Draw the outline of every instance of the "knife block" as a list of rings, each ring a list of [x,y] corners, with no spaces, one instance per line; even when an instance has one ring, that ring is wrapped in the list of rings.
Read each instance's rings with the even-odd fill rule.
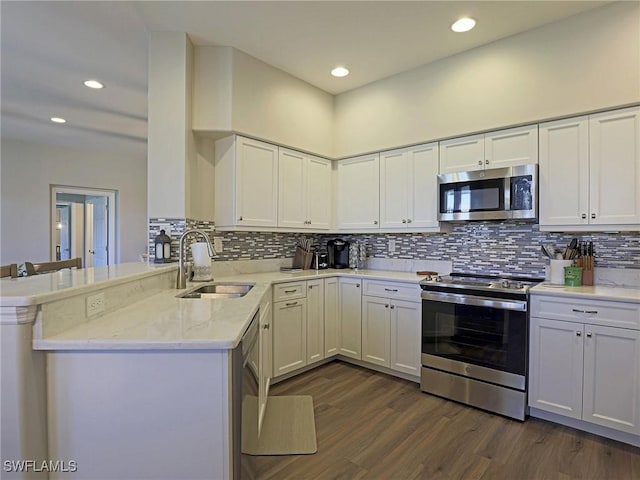
[[[295,268],[310,269],[313,256],[311,252],[306,251],[300,247],[296,247],[296,249],[292,265],[294,269]]]

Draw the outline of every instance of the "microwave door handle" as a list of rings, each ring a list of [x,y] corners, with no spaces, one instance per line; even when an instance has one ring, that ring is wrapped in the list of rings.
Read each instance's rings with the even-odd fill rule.
[[[504,209],[507,211],[511,210],[511,201],[512,181],[512,177],[508,177],[503,181],[505,181],[504,188]]]
[[[527,311],[527,303],[524,301],[519,301],[503,300],[487,297],[456,294],[451,294],[431,292],[422,291],[421,296],[422,300],[428,300],[437,302],[459,304],[475,306],[488,307],[506,310],[523,311]]]

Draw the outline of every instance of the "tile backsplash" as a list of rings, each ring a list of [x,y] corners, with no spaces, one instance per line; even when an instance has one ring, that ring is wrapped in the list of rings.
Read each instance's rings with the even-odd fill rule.
[[[298,239],[304,237],[324,248],[329,239],[342,238],[348,241],[359,241],[368,244],[368,256],[378,258],[433,260],[447,260],[453,262],[453,271],[470,273],[499,274],[542,277],[548,261],[540,252],[541,243],[559,249],[567,245],[573,237],[594,243],[597,267],[640,269],[640,233],[634,232],[610,233],[554,233],[540,232],[537,224],[526,222],[506,222],[474,222],[454,224],[450,234],[319,234],[252,232],[215,232],[213,236],[222,238],[223,250],[213,259],[221,261],[271,259],[292,257]],[[186,226],[212,232],[213,223],[186,219],[149,219],[149,254],[153,257],[153,240],[158,233],[161,225],[171,224],[172,258],[177,259],[178,240]],[[395,251],[389,252],[390,243],[395,243]]]

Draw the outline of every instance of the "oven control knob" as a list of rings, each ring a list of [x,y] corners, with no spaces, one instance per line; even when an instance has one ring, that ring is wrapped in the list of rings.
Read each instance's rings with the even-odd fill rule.
[[[518,282],[515,284],[515,288],[519,289],[523,289],[524,288],[524,284],[522,282]]]
[[[507,280],[503,280],[502,283],[502,287],[505,288],[510,288],[511,286],[510,282]]]

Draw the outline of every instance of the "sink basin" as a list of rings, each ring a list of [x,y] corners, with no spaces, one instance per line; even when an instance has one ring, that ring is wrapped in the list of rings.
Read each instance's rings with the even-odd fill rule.
[[[180,298],[203,299],[236,298],[243,297],[253,288],[253,284],[235,283],[229,283],[215,282],[217,283],[207,284],[183,294],[177,296]]]

